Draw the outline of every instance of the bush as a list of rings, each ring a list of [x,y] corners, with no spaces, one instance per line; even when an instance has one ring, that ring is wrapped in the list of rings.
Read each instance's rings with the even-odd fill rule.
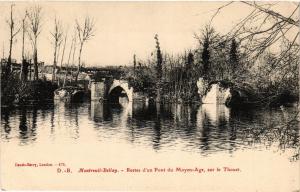
[[[49,81],[41,80],[24,82],[19,80],[17,75],[12,74],[12,75],[7,78],[2,78],[1,87],[1,105],[11,105],[16,103],[17,104],[24,104],[28,102],[28,101],[41,102],[49,100],[52,100],[54,95],[54,91],[57,87],[57,85],[52,83]]]

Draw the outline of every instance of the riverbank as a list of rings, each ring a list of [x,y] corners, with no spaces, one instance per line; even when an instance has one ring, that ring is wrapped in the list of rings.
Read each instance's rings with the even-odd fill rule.
[[[17,105],[40,104],[46,102],[53,101],[54,94],[54,90],[58,88],[57,84],[51,82],[46,80],[23,81],[21,81],[16,78],[12,77],[7,77],[9,78],[4,81],[2,79],[1,88],[1,106],[5,106],[10,107],[16,105]]]

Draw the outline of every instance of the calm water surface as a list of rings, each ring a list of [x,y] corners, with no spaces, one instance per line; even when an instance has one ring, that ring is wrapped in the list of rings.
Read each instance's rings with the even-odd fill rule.
[[[197,153],[203,156],[209,156],[218,153],[227,153],[233,155],[239,150],[269,150],[273,153],[283,154],[287,150],[294,152],[289,155],[291,159],[298,153],[299,145],[299,128],[296,122],[291,121],[296,114],[296,107],[287,108],[250,110],[231,110],[224,106],[209,105],[193,106],[187,106],[175,104],[160,106],[150,105],[140,102],[124,103],[120,105],[104,104],[97,102],[86,102],[78,104],[68,104],[61,102],[56,102],[45,106],[31,106],[10,110],[2,108],[1,117],[1,139],[3,143],[10,142],[16,142],[18,146],[29,145],[39,145],[62,142],[67,143],[83,143],[87,144],[91,141],[96,142],[105,148],[117,143],[125,143],[130,148],[140,147],[146,150],[158,152],[168,152],[172,151]]]

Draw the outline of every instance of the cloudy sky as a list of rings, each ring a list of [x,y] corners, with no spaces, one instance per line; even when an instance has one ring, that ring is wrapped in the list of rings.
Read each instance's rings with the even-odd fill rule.
[[[204,25],[208,23],[219,7],[228,2],[127,2],[39,2],[43,12],[43,25],[38,44],[39,60],[43,61],[47,64],[52,64],[53,60],[53,47],[50,33],[53,29],[55,15],[63,24],[64,30],[68,32],[69,40],[68,38],[65,59],[69,51],[75,24],[75,19],[82,20],[88,15],[94,19],[96,24],[95,36],[85,44],[82,55],[82,59],[88,66],[115,65],[131,65],[133,54],[136,54],[138,59],[146,59],[155,48],[154,34],[158,34],[163,51],[174,54],[180,53],[187,49],[194,48],[198,42],[194,39],[193,34],[199,32]],[[213,24],[217,31],[224,34],[230,30],[231,26],[238,22],[252,10],[249,6],[236,2],[221,11],[219,15],[214,19]],[[10,3],[0,2],[0,42],[1,58],[4,50],[5,57],[7,58],[9,42],[8,44],[9,30],[5,20],[9,18],[9,11]],[[14,7],[16,20],[20,20],[24,13],[25,9],[36,4],[20,2]],[[21,55],[21,32],[14,43],[13,57],[20,61]],[[280,3],[276,6],[283,13],[290,13],[295,6],[295,3]],[[32,48],[28,42],[25,47],[29,52]]]

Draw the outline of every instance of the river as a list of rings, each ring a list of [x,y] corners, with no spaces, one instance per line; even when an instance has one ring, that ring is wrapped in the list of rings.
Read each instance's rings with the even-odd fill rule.
[[[56,102],[41,106],[31,106],[15,109],[8,109],[2,108],[1,115],[1,143],[3,151],[12,154],[6,157],[6,162],[19,160],[34,161],[38,159],[44,162],[56,160],[74,166],[92,165],[121,166],[134,166],[139,167],[154,166],[183,166],[199,164],[206,166],[218,166],[231,165],[252,173],[262,169],[271,170],[282,161],[284,166],[277,169],[287,171],[293,177],[298,174],[296,170],[299,166],[297,156],[299,152],[299,127],[297,123],[292,121],[296,113],[296,107],[292,107],[271,109],[233,110],[221,105],[211,105],[207,104],[187,106],[179,104],[172,104],[157,106],[141,102],[123,103],[119,105],[105,104],[93,101],[74,104],[69,104],[62,102]],[[255,180],[255,187],[263,186],[270,182],[270,189],[274,186],[273,177],[266,181]],[[285,185],[289,187],[296,187],[300,182],[293,182],[289,180]],[[228,186],[224,184],[225,189],[232,190],[228,182]],[[285,175],[274,178],[280,181]],[[243,184],[250,189],[250,184]],[[250,163],[260,162],[254,166]],[[139,190],[137,182],[134,187]],[[74,184],[80,189],[80,184]],[[64,187],[55,186],[59,189]],[[240,177],[245,179],[246,175]]]

